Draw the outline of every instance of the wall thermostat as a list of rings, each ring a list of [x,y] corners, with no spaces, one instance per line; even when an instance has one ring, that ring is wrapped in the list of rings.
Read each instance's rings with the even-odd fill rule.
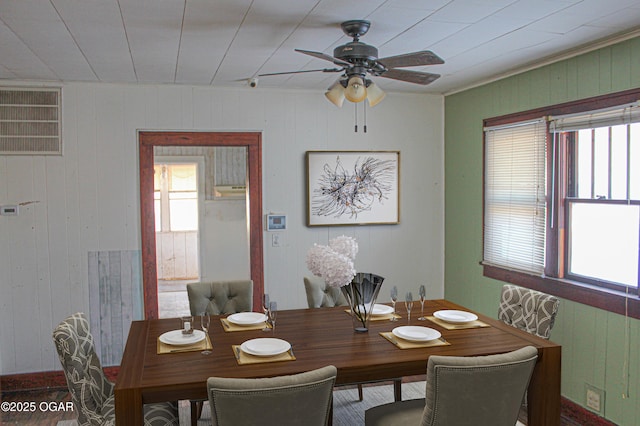
[[[267,231],[279,231],[286,230],[286,215],[280,214],[266,214],[266,225]]]

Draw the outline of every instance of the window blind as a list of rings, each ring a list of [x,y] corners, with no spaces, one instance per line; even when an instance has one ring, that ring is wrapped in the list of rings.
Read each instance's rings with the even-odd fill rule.
[[[555,132],[574,131],[602,127],[606,127],[636,122],[640,122],[640,107],[637,101],[636,103],[579,113],[550,117],[550,121],[549,128],[551,132]]]
[[[483,262],[491,265],[538,274],[544,273],[545,255],[546,212],[546,121],[542,119],[506,126],[485,128],[485,154],[484,257]]]

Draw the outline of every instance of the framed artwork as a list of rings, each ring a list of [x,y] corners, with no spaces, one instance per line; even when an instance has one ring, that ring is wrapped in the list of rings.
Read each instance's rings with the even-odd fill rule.
[[[307,203],[307,226],[334,226],[384,224],[399,224],[399,183],[400,151],[306,151]]]

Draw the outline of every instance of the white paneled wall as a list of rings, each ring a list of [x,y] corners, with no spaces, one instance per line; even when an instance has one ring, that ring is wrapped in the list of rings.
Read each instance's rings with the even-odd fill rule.
[[[137,149],[136,130],[254,130],[263,131],[263,210],[288,214],[288,229],[281,233],[281,247],[271,247],[270,233],[265,236],[265,287],[283,309],[307,307],[301,278],[308,273],[305,263],[306,250],[314,243],[326,243],[330,237],[345,234],[356,237],[360,246],[356,269],[385,275],[388,285],[397,285],[402,293],[426,284],[429,297],[443,297],[444,210],[443,97],[390,93],[381,104],[367,111],[368,133],[354,132],[354,108],[347,102],[341,110],[331,105],[319,92],[293,91],[282,94],[264,89],[214,89],[209,87],[93,84],[68,84],[63,86],[63,157],[0,156],[0,205],[25,203],[18,217],[0,216],[0,375],[60,369],[50,334],[57,323],[72,312],[89,310],[88,258],[89,252],[140,250]],[[401,224],[384,226],[307,228],[305,224],[304,152],[308,150],[401,150]],[[380,300],[388,300],[388,292],[383,289]]]

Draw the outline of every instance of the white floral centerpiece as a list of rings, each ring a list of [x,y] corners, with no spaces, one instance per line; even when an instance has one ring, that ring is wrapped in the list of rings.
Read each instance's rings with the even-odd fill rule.
[[[363,273],[356,273],[354,265],[355,258],[358,252],[358,244],[354,238],[343,235],[330,240],[328,246],[315,244],[309,250],[307,254],[307,267],[314,275],[324,278],[327,285],[341,289],[342,293],[346,296],[350,306],[355,329],[364,332],[368,330],[368,323],[371,316],[371,312],[380,287],[384,278],[373,274]]]

